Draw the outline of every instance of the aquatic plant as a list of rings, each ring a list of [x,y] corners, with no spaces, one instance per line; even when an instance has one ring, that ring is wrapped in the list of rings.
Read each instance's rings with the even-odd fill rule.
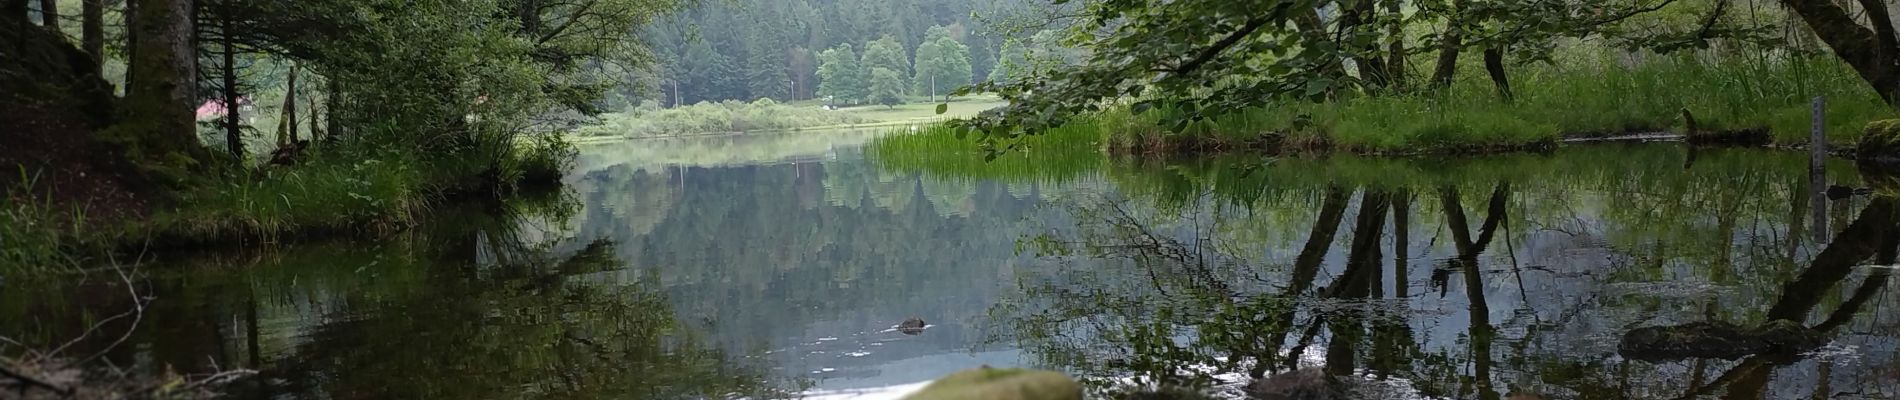
[[[882,168],[895,171],[921,171],[935,178],[966,180],[971,179],[1001,179],[1022,182],[1057,182],[1070,180],[1100,169],[1108,161],[1099,149],[1106,130],[1096,121],[1076,123],[1051,130],[1050,134],[1025,138],[1010,151],[998,152],[978,147],[977,142],[961,133],[959,129],[941,124],[930,125],[913,134],[900,133],[878,137],[868,146],[867,154]]]

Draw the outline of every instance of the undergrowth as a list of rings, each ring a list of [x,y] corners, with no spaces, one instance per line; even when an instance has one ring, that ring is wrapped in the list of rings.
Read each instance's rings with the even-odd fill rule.
[[[1808,142],[1812,97],[1827,97],[1826,125],[1831,143],[1850,143],[1866,123],[1895,115],[1848,67],[1830,58],[1799,58],[1776,60],[1711,60],[1688,56],[1662,57],[1629,68],[1616,61],[1574,62],[1519,67],[1513,70],[1514,99],[1504,100],[1487,79],[1463,79],[1449,89],[1421,94],[1350,97],[1323,103],[1289,101],[1223,114],[1179,132],[1162,129],[1153,122],[1176,110],[1164,108],[1122,118],[1134,122],[1111,131],[1110,148],[1134,152],[1160,152],[1184,142],[1240,143],[1265,135],[1279,136],[1285,150],[1332,150],[1377,154],[1447,153],[1468,150],[1511,149],[1550,143],[1564,137],[1589,137],[1631,133],[1676,132],[1691,134],[1767,131],[1778,145],[1799,145]],[[1696,120],[1695,132],[1686,132],[1684,110]],[[1127,114],[1125,107],[1107,112]]]
[[[404,228],[412,224],[431,201],[417,160],[397,154],[383,154],[361,159],[320,156],[292,168],[264,169],[254,173],[237,171],[203,181],[178,195],[178,207],[155,215],[147,229],[167,241],[201,242],[240,238],[268,239],[291,233],[332,232],[382,233]]]
[[[1448,89],[1375,96],[1347,94],[1329,102],[1281,101],[1267,106],[1228,111],[1175,130],[1161,122],[1178,119],[1182,110],[1164,104],[1137,114],[1120,105],[1025,140],[1032,148],[1047,149],[1050,145],[1104,148],[1113,153],[1172,154],[1241,150],[1280,151],[1336,151],[1366,154],[1438,154],[1543,148],[1565,137],[1598,137],[1622,134],[1673,132],[1695,135],[1722,135],[1740,132],[1767,132],[1775,145],[1804,146],[1810,134],[1812,98],[1826,97],[1826,136],[1838,146],[1853,143],[1867,123],[1896,116],[1846,65],[1826,57],[1790,57],[1770,59],[1713,58],[1693,56],[1650,56],[1649,60],[1629,63],[1603,55],[1571,54],[1579,60],[1513,67],[1513,99],[1501,98],[1490,81],[1480,76],[1464,76]],[[954,141],[954,135],[932,131],[917,139],[890,138],[879,141],[878,148],[919,148],[906,141],[930,141],[932,149],[976,149],[976,141]],[[1693,133],[1685,123],[1685,110],[1695,121]]]
[[[293,166],[230,170],[214,177],[204,178],[177,194],[176,207],[160,211],[141,227],[156,241],[170,243],[203,243],[256,240],[269,241],[289,236],[328,234],[375,236],[411,227],[435,205],[449,198],[499,198],[512,194],[558,186],[562,176],[572,166],[578,150],[555,135],[508,135],[476,135],[465,149],[424,156],[397,150],[344,144],[312,153],[309,158]]]
[[[22,166],[15,172],[21,175],[16,186],[0,190],[0,276],[51,272],[78,267],[77,263],[67,255],[70,247],[77,245],[75,234],[84,231],[78,223],[85,220],[83,209],[64,210],[37,193],[36,184],[39,177],[28,174]]]

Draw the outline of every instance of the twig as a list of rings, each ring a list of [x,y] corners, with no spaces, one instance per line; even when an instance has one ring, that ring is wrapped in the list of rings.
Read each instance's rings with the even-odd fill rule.
[[[3,366],[0,366],[0,376],[18,381],[20,385],[24,386],[39,387],[52,392],[57,393],[63,396],[73,394],[72,388],[63,388],[54,384],[30,377],[18,372],[13,371]]]
[[[113,266],[113,270],[120,278],[133,302],[134,309],[114,316],[95,324],[79,337],[63,345],[47,355],[55,354],[85,338],[108,322],[121,318],[129,314],[133,319],[130,325],[120,337],[93,354],[66,365],[82,365],[103,356],[129,339],[141,322],[147,301],[140,297],[130,277],[123,269],[118,267],[118,262],[114,259],[108,259]]]

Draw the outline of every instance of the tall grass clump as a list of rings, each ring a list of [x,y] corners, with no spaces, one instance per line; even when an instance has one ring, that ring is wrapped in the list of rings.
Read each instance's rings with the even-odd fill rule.
[[[1100,127],[1101,118],[1090,118],[1053,129],[1041,135],[1027,137],[1020,141],[1015,149],[999,152],[980,144],[979,138],[959,133],[960,129],[941,123],[929,125],[914,133],[902,132],[879,137],[868,146],[867,154],[880,167],[895,171],[918,171],[937,178],[961,180],[982,179],[998,179],[1027,182],[1051,182],[1072,179],[1097,170],[1107,161],[1101,150],[1106,131]]]
[[[375,234],[392,232],[413,225],[440,189],[426,181],[417,158],[396,152],[382,152],[378,154],[347,157],[320,155],[293,167],[260,169],[254,172],[235,171],[216,178],[210,178],[179,194],[177,207],[154,216],[146,227],[157,241],[180,243],[205,243],[219,241],[268,240],[281,237],[324,233],[347,234]]]
[[[35,196],[36,177],[27,175],[23,167],[15,173],[22,174],[16,186],[0,191],[0,276],[30,275],[75,267],[76,263],[68,257],[68,250],[77,243],[73,240],[83,229],[79,224],[85,220],[82,210],[74,210],[69,213],[63,212],[48,199],[52,196]]]
[[[872,122],[852,113],[814,107],[783,105],[768,99],[761,99],[750,103],[729,100],[715,103],[704,102],[693,105],[664,109],[648,104],[619,113],[602,116],[600,124],[579,129],[576,134],[584,136],[606,136],[647,137],[785,130],[826,126],[850,125]]]
[[[1861,126],[1875,119],[1891,118],[1893,111],[1847,66],[1830,57],[1781,57],[1750,59],[1700,56],[1659,56],[1632,66],[1620,61],[1562,62],[1523,70],[1518,103],[1510,107],[1523,118],[1552,123],[1567,135],[1668,131],[1683,131],[1682,111],[1686,110],[1696,119],[1698,133],[1755,130],[1767,131],[1781,145],[1807,142],[1812,98],[1820,96],[1828,99],[1827,121],[1833,138],[1843,141],[1857,137]]]

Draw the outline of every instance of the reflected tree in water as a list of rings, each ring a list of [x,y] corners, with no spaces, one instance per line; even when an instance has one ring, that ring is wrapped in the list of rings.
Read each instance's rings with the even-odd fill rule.
[[[235,395],[288,398],[495,398],[518,399],[791,397],[805,383],[778,378],[763,359],[729,352],[711,343],[691,320],[681,320],[661,288],[649,278],[624,279],[626,265],[615,256],[618,244],[610,240],[575,242],[562,238],[571,206],[556,204],[545,208],[500,203],[477,210],[442,210],[462,218],[442,217],[445,224],[420,227],[402,238],[382,243],[308,244],[282,254],[268,253],[202,260],[155,273],[140,284],[152,287],[146,326],[107,357],[114,365],[137,370],[191,372],[212,366],[256,368],[262,375],[232,387]],[[92,307],[113,308],[116,302],[102,300],[61,313],[34,311],[80,320]]]
[[[1614,357],[1615,348],[1576,344],[1613,338],[1639,328],[1691,322],[1658,309],[1674,305],[1663,293],[1617,293],[1631,283],[1668,284],[1647,269],[1669,271],[1682,265],[1725,270],[1704,278],[1733,285],[1704,306],[1737,301],[1767,310],[1765,315],[1709,309],[1704,318],[1726,318],[1743,327],[1784,320],[1833,339],[1871,304],[1880,303],[1892,270],[1864,267],[1867,262],[1891,266],[1900,236],[1895,197],[1869,200],[1831,240],[1808,251],[1769,248],[1761,252],[1727,248],[1750,229],[1784,234],[1800,226],[1760,226],[1780,210],[1754,205],[1761,199],[1801,199],[1804,192],[1700,194],[1717,206],[1624,220],[1620,210],[1601,210],[1582,218],[1575,209],[1534,209],[1529,217],[1512,210],[1552,206],[1541,199],[1591,196],[1575,188],[1605,188],[1591,181],[1497,181],[1489,182],[1481,221],[1467,214],[1460,184],[1433,187],[1438,207],[1417,207],[1408,186],[1294,185],[1279,191],[1306,191],[1309,204],[1225,202],[1217,192],[1103,198],[1070,209],[1079,223],[1023,239],[1023,244],[1052,264],[1045,272],[1021,277],[1021,297],[1000,302],[990,313],[1000,328],[993,340],[1018,342],[1044,363],[1094,377],[1132,377],[1142,385],[1225,388],[1307,366],[1377,389],[1381,383],[1355,378],[1365,371],[1433,397],[1498,399],[1525,393],[1584,398],[1670,398],[1722,394],[1735,398],[1768,398],[1789,393],[1766,386],[1777,370],[1817,367],[1826,372],[1836,362],[1802,354],[1812,346],[1742,359],[1688,358],[1654,363]],[[1547,216],[1566,216],[1605,232],[1694,231],[1658,225],[1714,223],[1700,228],[1714,249],[1607,245],[1599,241],[1553,241],[1541,235],[1558,235]],[[1312,209],[1304,241],[1227,234],[1240,229],[1215,226],[1238,215],[1280,212],[1275,206]],[[1517,253],[1541,247],[1543,253],[1604,252],[1609,260],[1677,260],[1670,263],[1608,263],[1608,271],[1565,271],[1563,266],[1521,265]],[[1724,178],[1756,191],[1773,176],[1751,174],[1691,175],[1685,181],[1650,181],[1650,187],[1720,186]],[[1678,201],[1665,195],[1615,197],[1612,203],[1636,207]],[[1838,369],[1814,379],[1787,377],[1824,393],[1829,382],[1845,378]],[[1789,265],[1786,273],[1740,268],[1732,253],[1750,254],[1752,265]],[[1860,376],[1875,391],[1900,387],[1893,376]],[[1421,256],[1435,258],[1428,275],[1414,275],[1410,264]],[[1462,312],[1431,311],[1417,302],[1463,306]],[[1350,239],[1335,240],[1345,215],[1352,215]],[[1532,297],[1535,290],[1573,291],[1582,295]],[[1415,278],[1424,278],[1436,293],[1414,293]],[[1510,306],[1510,318],[1497,321],[1499,303]],[[1450,254],[1431,257],[1443,237]],[[1535,233],[1513,232],[1513,225],[1539,227]],[[1120,380],[1103,378],[1091,382],[1102,388]],[[1453,337],[1444,334],[1453,324],[1464,325]],[[1211,182],[1212,187],[1230,189],[1241,185]],[[1806,261],[1785,258],[1811,253]]]

